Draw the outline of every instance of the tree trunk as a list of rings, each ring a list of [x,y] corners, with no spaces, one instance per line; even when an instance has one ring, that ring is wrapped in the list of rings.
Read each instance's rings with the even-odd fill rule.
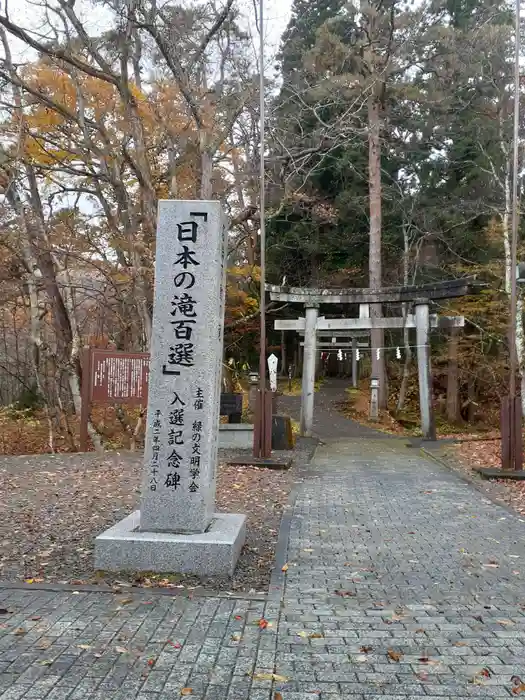
[[[471,373],[469,374],[468,385],[468,399],[467,416],[469,423],[474,422],[475,418],[476,411],[477,405],[477,398],[476,377]]]
[[[380,135],[380,104],[376,88],[368,101],[369,159],[369,198],[370,220],[369,255],[369,285],[371,289],[377,290],[381,289],[382,283],[381,238],[382,221],[381,200],[381,158]],[[387,406],[388,388],[387,390],[384,356],[384,351],[377,352],[384,347],[384,330],[374,328],[371,332],[372,376],[379,380],[379,407],[384,410]],[[370,317],[381,317],[382,309],[381,304],[372,304],[370,310]]]
[[[525,345],[524,330],[523,315],[524,309],[523,298],[519,290],[518,291],[516,326],[516,348],[518,364],[518,372],[521,384],[521,395],[522,415],[525,415],[525,374],[524,370],[525,356]]]
[[[450,334],[448,344],[448,367],[447,386],[446,409],[447,422],[454,424],[460,422],[459,376],[458,373],[458,355],[459,337],[460,329],[456,328],[452,328]]]
[[[409,311],[409,306],[407,302],[402,305],[404,324],[403,333],[404,349],[405,355],[402,380],[401,382],[396,412],[402,411],[404,407],[410,374],[410,367],[412,356],[412,351],[410,345],[410,336],[409,329],[405,327],[406,321]],[[410,253],[409,230],[407,224],[403,223],[403,230],[404,249],[403,258],[403,282],[404,286],[408,286],[409,282]]]
[[[205,131],[201,131],[200,138],[201,175],[200,190],[200,196],[202,200],[211,200],[213,192],[212,178],[213,166],[213,161],[208,146],[208,136]]]

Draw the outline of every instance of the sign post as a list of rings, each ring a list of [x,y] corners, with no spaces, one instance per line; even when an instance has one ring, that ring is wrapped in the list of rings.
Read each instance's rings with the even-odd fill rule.
[[[82,378],[81,396],[82,402],[80,421],[80,449],[85,452],[88,448],[88,423],[92,403],[96,402],[107,403],[117,403],[133,405],[141,405],[147,402],[148,392],[149,364],[149,353],[127,353],[95,348],[83,348],[81,356]]]

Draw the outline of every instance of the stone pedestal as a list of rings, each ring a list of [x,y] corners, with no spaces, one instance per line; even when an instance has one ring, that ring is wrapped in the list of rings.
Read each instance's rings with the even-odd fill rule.
[[[224,314],[225,272],[224,266],[226,226],[219,201],[160,201],[156,249],[154,310],[148,397],[148,412],[142,493],[140,509],[95,539],[95,566],[100,569],[169,572],[191,572],[199,574],[231,574],[244,540],[244,516],[215,514],[215,476],[217,464],[221,366]]]
[[[187,535],[179,534],[141,531],[141,511],[136,511],[106,531],[96,539],[95,563],[96,569],[111,571],[149,571],[161,573],[189,573],[206,576],[215,575],[232,576],[245,538],[245,516],[234,514],[214,514],[206,532]]]

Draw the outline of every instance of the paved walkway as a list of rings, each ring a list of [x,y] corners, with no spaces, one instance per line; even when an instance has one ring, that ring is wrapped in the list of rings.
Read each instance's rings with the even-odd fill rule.
[[[336,406],[349,398],[346,389],[352,385],[348,379],[326,378],[322,383],[320,391],[316,392],[314,400],[314,420],[313,431],[316,436],[324,440],[347,438],[376,437],[383,437],[384,434],[362,425],[344,416]],[[278,410],[289,415],[295,420],[299,422],[301,396],[281,396],[278,400]]]
[[[295,500],[283,522],[281,550],[267,600],[208,597],[169,597],[147,592],[100,593],[0,590],[0,700],[168,700],[185,696],[207,700],[327,700],[458,699],[476,696],[509,698],[522,689],[510,678],[525,675],[525,522],[496,505],[444,467],[397,440],[331,440],[321,446],[296,489]]]

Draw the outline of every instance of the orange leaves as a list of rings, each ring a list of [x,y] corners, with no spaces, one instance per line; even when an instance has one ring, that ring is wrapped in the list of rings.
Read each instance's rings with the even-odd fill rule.
[[[515,675],[511,677],[511,681],[513,685],[511,691],[513,695],[519,695],[523,692],[525,692],[525,683],[523,683],[520,677]]]
[[[396,662],[400,662],[403,657],[404,656],[402,652],[398,652],[391,649],[387,649],[387,655],[392,661]]]

